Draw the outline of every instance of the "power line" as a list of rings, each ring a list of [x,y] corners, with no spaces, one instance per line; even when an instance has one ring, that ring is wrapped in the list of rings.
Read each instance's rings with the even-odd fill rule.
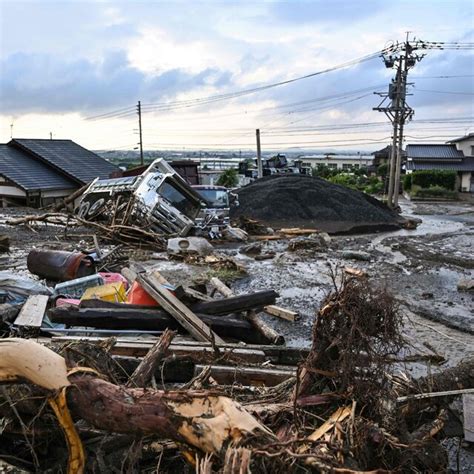
[[[473,92],[453,91],[432,90],[428,90],[415,88],[415,91],[421,92],[438,93],[444,94],[463,95],[474,95],[474,93]]]
[[[382,53],[391,51],[391,47],[384,49],[340,64],[326,69],[290,79],[244,90],[200,98],[164,103],[151,103],[142,105],[143,112],[154,110],[169,110],[187,107],[207,104],[224,100],[228,100],[236,98],[289,84],[348,67],[377,58]],[[122,117],[134,112],[133,106],[115,110],[105,113],[85,118],[85,120],[98,120]]]

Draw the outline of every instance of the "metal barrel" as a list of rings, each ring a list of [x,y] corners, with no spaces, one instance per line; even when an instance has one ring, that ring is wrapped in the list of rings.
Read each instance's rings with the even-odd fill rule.
[[[43,278],[55,281],[67,281],[82,277],[91,275],[95,273],[95,265],[92,258],[80,252],[73,252],[50,250],[42,250],[32,249],[28,255],[27,260],[27,267],[30,272]]]

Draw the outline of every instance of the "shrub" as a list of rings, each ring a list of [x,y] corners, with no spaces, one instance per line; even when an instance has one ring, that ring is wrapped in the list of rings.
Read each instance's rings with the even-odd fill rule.
[[[405,174],[403,178],[403,188],[408,191],[411,190],[412,186],[412,175],[410,174]]]
[[[438,186],[444,188],[448,190],[455,190],[456,186],[456,175],[457,175],[455,171],[441,170],[422,170],[418,171],[413,171],[411,181],[412,185],[417,185],[423,188],[429,188],[434,186]]]

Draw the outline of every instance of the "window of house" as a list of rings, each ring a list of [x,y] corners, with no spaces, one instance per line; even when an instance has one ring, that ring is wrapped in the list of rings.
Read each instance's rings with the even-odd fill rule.
[[[337,164],[333,163],[331,163],[327,165],[328,168],[333,169],[337,169]]]
[[[352,165],[344,163],[342,166],[342,169],[345,170],[350,170],[352,167]]]

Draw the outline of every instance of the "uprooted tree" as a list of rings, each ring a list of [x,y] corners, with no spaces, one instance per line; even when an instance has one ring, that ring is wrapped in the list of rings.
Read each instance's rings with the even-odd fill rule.
[[[334,288],[317,313],[313,329],[313,345],[309,356],[300,367],[296,378],[260,393],[230,390],[220,386],[208,389],[161,390],[129,385],[105,347],[56,348],[63,356],[29,339],[0,339],[0,378],[5,384],[0,395],[0,415],[3,419],[0,441],[0,458],[27,469],[40,471],[69,464],[69,472],[126,470],[130,472],[172,472],[178,470],[230,473],[308,471],[338,472],[439,471],[446,467],[446,454],[436,439],[441,435],[446,416],[442,399],[437,405],[408,401],[397,405],[397,396],[427,390],[433,382],[397,378],[392,371],[392,357],[402,349],[401,316],[395,300],[382,288],[373,287],[366,279],[350,278]],[[474,386],[474,361],[469,361],[462,368],[446,370],[447,378],[439,375],[434,378],[442,389]],[[162,345],[147,359],[147,363],[159,363],[167,346]],[[151,372],[140,367],[141,380]],[[207,379],[204,374],[198,382],[201,387]],[[68,443],[66,449],[58,425]],[[163,338],[170,344],[172,333]]]

